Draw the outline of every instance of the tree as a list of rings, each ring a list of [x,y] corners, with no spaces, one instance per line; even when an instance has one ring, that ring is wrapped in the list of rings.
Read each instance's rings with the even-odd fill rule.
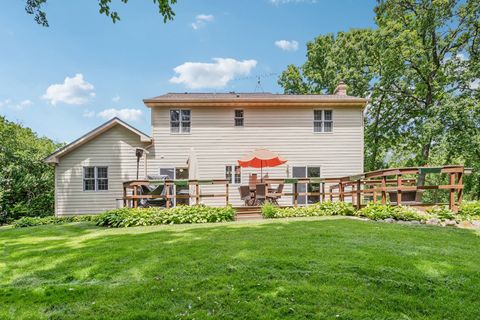
[[[34,15],[34,18],[37,23],[47,28],[49,25],[46,13],[43,9],[45,4],[47,3],[47,0],[26,0],[26,4],[25,9],[28,14]],[[178,0],[153,0],[154,4],[156,4],[158,8],[160,14],[163,18],[165,23],[170,20],[172,20],[175,14],[173,11],[172,7]],[[118,15],[117,11],[111,9],[112,0],[98,0],[99,4],[99,13],[111,18],[114,23],[120,20],[120,16]],[[127,0],[118,0],[125,4],[129,1]]]
[[[319,37],[307,45],[307,60],[301,68],[289,66],[278,81],[288,93],[322,92],[331,91],[340,78],[344,78],[351,89],[351,94],[371,97],[371,102],[366,111],[365,151],[365,166],[367,170],[394,165],[414,165],[441,164],[449,162],[470,163],[480,163],[480,159],[468,146],[472,139],[480,134],[478,88],[476,84],[479,80],[480,0],[379,0],[375,11],[377,28],[373,30],[353,30]],[[458,132],[462,128],[468,128],[469,136]],[[419,177],[419,184],[424,184],[425,175]],[[453,152],[462,153],[461,157],[453,156]],[[476,188],[480,190],[480,178]]]
[[[12,219],[18,218],[22,216],[42,216],[54,214],[54,169],[42,160],[60,146],[49,139],[39,137],[29,129],[0,117],[0,224]]]

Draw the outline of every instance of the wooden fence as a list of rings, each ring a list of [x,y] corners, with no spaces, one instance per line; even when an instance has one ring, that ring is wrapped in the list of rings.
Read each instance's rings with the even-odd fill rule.
[[[299,206],[299,196],[317,196],[322,203],[327,199],[331,201],[351,201],[358,209],[369,202],[386,204],[389,200],[394,205],[401,204],[423,206],[436,204],[432,203],[427,204],[420,202],[418,194],[426,190],[447,190],[449,194],[448,206],[452,210],[458,210],[458,205],[462,202],[463,184],[463,175],[470,172],[462,166],[444,166],[440,167],[427,167],[393,168],[368,172],[358,175],[335,178],[291,178],[265,179],[266,186],[278,184],[292,184],[292,192],[283,192],[281,196],[291,196],[293,200],[293,206]],[[230,183],[224,179],[215,179],[211,180],[136,180],[124,182],[124,192],[123,196],[124,206],[137,207],[139,199],[165,199],[167,209],[171,206],[174,199],[193,199],[195,204],[199,204],[203,198],[221,197],[225,199],[225,206],[230,203],[229,195]],[[448,174],[448,184],[442,185],[418,185],[418,176],[428,174]],[[167,189],[161,194],[141,194],[140,189],[149,185],[162,185]],[[206,185],[223,185],[225,193],[201,193],[201,187]],[[299,185],[307,185],[314,184],[319,188],[318,192],[299,192]],[[173,194],[173,186],[188,187],[188,194]]]

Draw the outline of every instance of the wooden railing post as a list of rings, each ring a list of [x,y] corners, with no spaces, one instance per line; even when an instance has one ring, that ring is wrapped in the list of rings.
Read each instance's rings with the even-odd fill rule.
[[[227,180],[225,187],[226,185],[226,206],[230,205],[229,204],[229,184]]]
[[[124,184],[123,189],[123,206],[126,207],[127,207],[127,198],[126,200],[127,193],[127,189]]]
[[[321,185],[322,190],[321,188],[322,195],[321,200],[322,198],[322,202],[325,202],[325,182],[322,182]]]
[[[294,196],[294,207],[297,207],[298,205],[298,184],[296,181],[293,185],[294,192],[293,190]]]
[[[200,204],[199,203],[200,197],[200,187],[198,181],[196,181],[195,186],[195,193],[196,205]]]
[[[403,175],[399,174],[397,176],[397,205],[401,205],[402,201],[402,189],[401,191],[402,185],[402,176]]]
[[[342,182],[339,182],[339,201],[344,201],[344,186]]]
[[[170,184],[167,182],[165,182],[164,186],[166,189],[165,195],[166,199],[166,207],[167,209],[170,208]]]
[[[330,192],[329,198],[331,203],[333,200],[333,189],[331,185],[329,188],[329,194]]]
[[[380,201],[382,201],[382,205],[385,205],[386,203],[386,176],[382,176],[382,180],[381,185],[382,186],[381,191],[382,200]]]
[[[137,185],[134,185],[134,197],[133,204],[134,208],[137,208],[138,204],[138,199],[136,198],[138,193],[137,192],[137,187],[138,189]]]
[[[458,205],[460,206],[462,202],[463,194],[463,188],[459,188],[461,189],[457,189],[458,195]],[[457,174],[457,185],[461,186],[463,183],[463,173],[461,172]]]
[[[361,208],[361,199],[362,201],[361,192],[361,179],[357,180],[356,189],[356,194],[357,198],[356,199],[356,208],[359,209]]]
[[[453,211],[455,206],[455,193],[456,189],[452,188],[450,189],[449,200],[449,209]],[[455,184],[455,175],[454,173],[450,173],[449,176],[449,185],[451,186]]]

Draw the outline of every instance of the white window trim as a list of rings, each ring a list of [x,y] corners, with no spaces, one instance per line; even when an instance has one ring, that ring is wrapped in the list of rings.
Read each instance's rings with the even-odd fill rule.
[[[83,166],[82,175],[82,187],[84,192],[108,192],[110,188],[109,170],[109,166],[100,165],[98,166]],[[94,168],[94,178],[88,178],[88,180],[94,180],[94,190],[86,190],[85,187],[85,180],[87,180],[85,177],[85,169],[88,168]],[[98,180],[101,179],[107,180],[107,189],[105,190],[99,190],[98,187]],[[99,167],[102,168],[106,168],[107,170],[107,177],[105,178],[98,178],[98,171],[97,171]]]
[[[312,132],[316,134],[330,134],[334,133],[335,128],[335,124],[334,113],[333,109],[314,109],[313,113]],[[328,132],[325,132],[324,129],[325,128],[324,123],[327,122],[331,122],[332,124],[332,131]],[[322,131],[318,132],[315,131],[315,121],[323,123],[322,124]],[[315,120],[315,111],[322,111],[322,120]],[[325,111],[331,111],[332,115],[332,120],[325,120]]]
[[[237,128],[243,128],[245,125],[245,110],[243,109],[234,109],[234,127]],[[236,115],[236,111],[241,111],[243,112],[243,116],[241,117],[237,117]],[[238,119],[242,119],[242,125],[240,125],[242,126],[236,125],[236,120]]]
[[[228,164],[224,166],[225,174],[225,179],[227,179],[226,174],[226,169],[227,167],[231,167],[232,176],[232,180],[231,184],[229,181],[229,184],[234,185],[241,185],[243,180],[242,173],[242,168],[238,164],[228,165]],[[240,167],[240,182],[236,183],[235,180],[235,167],[238,167],[236,166]]]
[[[169,116],[169,130],[171,135],[190,135],[192,130],[192,113],[191,109],[185,108],[171,108],[173,109],[169,109],[168,118]],[[183,110],[191,112],[190,113],[190,128],[189,132],[182,132],[182,124],[181,111],[185,111]],[[180,111],[179,130],[179,132],[172,132],[172,128],[171,111]]]

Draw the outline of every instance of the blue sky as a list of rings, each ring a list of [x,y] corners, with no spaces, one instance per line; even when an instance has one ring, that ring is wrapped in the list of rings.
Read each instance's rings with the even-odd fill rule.
[[[118,0],[112,1],[122,20],[114,25],[109,18],[98,14],[98,0],[49,0],[46,8],[50,28],[40,27],[24,10],[25,0],[9,0],[1,9],[0,17],[0,115],[29,127],[40,134],[61,142],[69,142],[114,116],[119,115],[136,127],[150,134],[150,113],[141,100],[169,92],[202,91],[224,91],[252,92],[255,88],[257,75],[269,75],[262,78],[262,89],[271,92],[283,92],[277,84],[278,76],[288,64],[301,64],[305,61],[306,43],[318,35],[356,28],[373,27],[373,15],[374,0],[246,0],[242,1],[224,0],[179,0],[174,9],[176,15],[175,20],[164,24],[152,1],[130,1],[126,6]]]

